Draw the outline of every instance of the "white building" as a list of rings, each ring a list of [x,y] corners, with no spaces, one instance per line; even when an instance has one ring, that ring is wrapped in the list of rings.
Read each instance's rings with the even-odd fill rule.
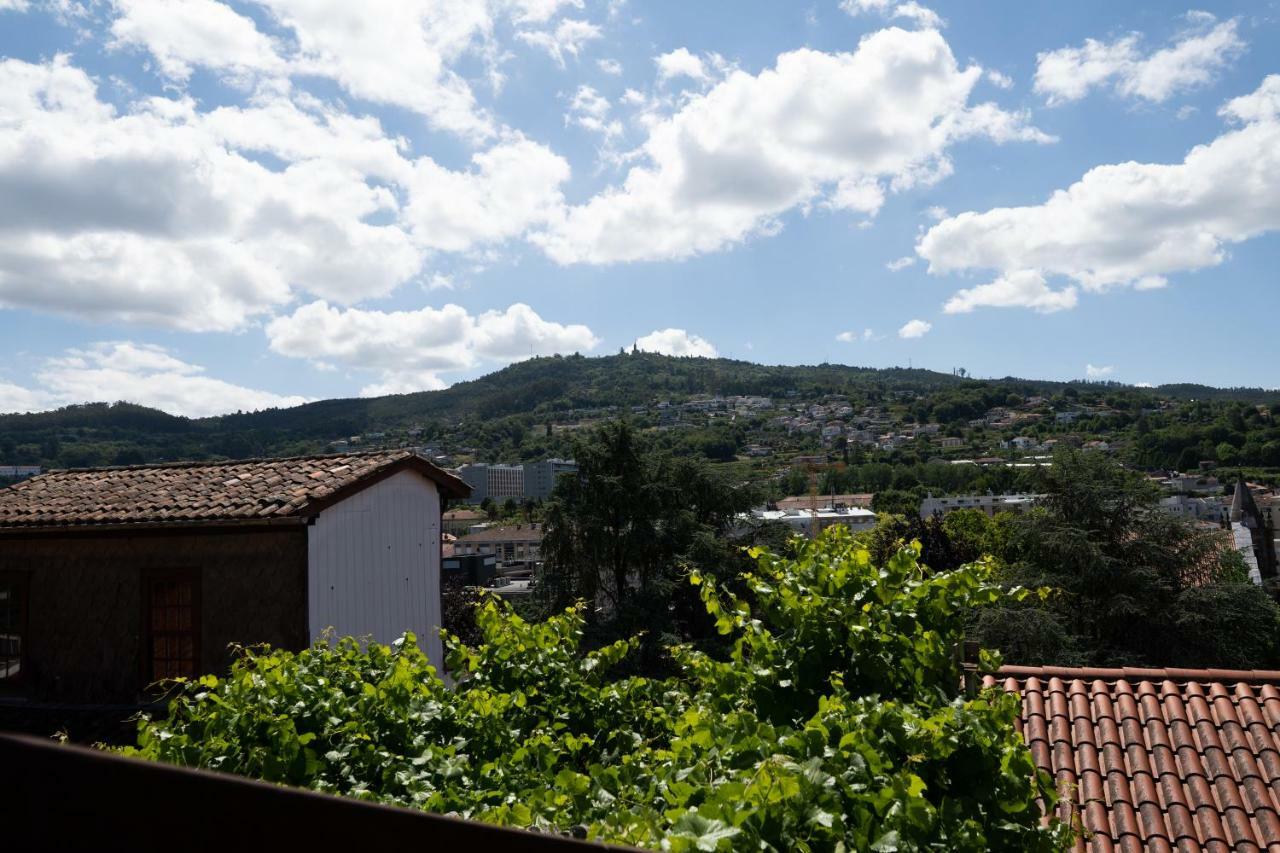
[[[834,525],[843,525],[856,534],[874,528],[877,522],[877,514],[871,510],[854,507],[827,507],[816,509],[782,509],[774,510],[758,509],[742,515],[739,519],[745,524],[753,521],[757,523],[772,522],[785,524],[798,534],[807,537]]]
[[[920,512],[921,518],[927,518],[934,515],[944,515],[960,509],[976,509],[989,516],[1004,512],[1023,513],[1029,510],[1041,496],[1032,494],[968,495],[935,498],[931,494],[922,501]]]

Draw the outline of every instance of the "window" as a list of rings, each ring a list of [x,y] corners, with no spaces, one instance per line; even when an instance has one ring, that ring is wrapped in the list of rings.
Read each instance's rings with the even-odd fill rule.
[[[180,677],[193,678],[199,675],[200,656],[199,651],[200,621],[198,576],[192,571],[169,571],[149,574],[145,580],[146,599],[145,604],[147,668],[148,682]]]
[[[25,575],[14,573],[0,573],[0,685],[17,683],[23,677],[25,666],[27,623],[27,579]]]

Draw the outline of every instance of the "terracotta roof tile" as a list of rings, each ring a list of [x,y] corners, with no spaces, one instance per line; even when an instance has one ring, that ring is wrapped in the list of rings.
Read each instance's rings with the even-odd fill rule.
[[[351,489],[396,467],[414,468],[433,480],[448,496],[465,496],[470,491],[464,482],[408,450],[301,457],[51,471],[0,490],[0,529],[170,523],[181,524],[267,519],[305,515],[304,509],[344,489]]]
[[[1109,668],[1105,669],[1008,666],[983,682],[1020,695],[1022,702],[1020,728],[1038,766],[1053,776],[1067,808],[1074,810],[1087,832],[1078,849],[1094,851],[1261,851],[1280,853],[1280,671]]]

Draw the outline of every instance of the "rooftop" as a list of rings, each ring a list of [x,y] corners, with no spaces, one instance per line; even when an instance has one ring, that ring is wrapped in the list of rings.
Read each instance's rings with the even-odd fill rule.
[[[541,541],[543,534],[542,525],[537,523],[511,526],[493,527],[467,534],[459,539],[459,543],[469,543],[489,541]]]
[[[1054,778],[1066,806],[1079,816],[1086,831],[1078,850],[1136,850],[1280,851],[1280,671],[1192,669],[1080,668],[1006,666],[983,682],[1021,695],[1021,730],[1038,766]]]
[[[303,516],[399,470],[416,470],[435,482],[446,496],[461,497],[470,493],[467,484],[409,450],[388,451],[213,462],[197,462],[50,471],[0,491],[0,529],[120,525],[191,524],[262,521]]]

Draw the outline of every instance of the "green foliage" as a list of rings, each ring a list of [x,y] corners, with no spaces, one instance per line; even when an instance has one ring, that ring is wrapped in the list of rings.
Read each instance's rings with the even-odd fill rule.
[[[915,549],[902,549],[881,567],[838,528],[799,548],[793,560],[758,551],[742,597],[726,594],[710,576],[691,575],[708,615],[731,644],[723,657],[677,646],[678,674],[663,680],[617,675],[617,667],[637,646],[633,638],[582,654],[583,607],[573,607],[541,623],[525,622],[498,601],[486,600],[476,612],[481,641],[473,647],[446,633],[447,660],[458,684],[447,688],[409,635],[391,647],[341,640],[334,649],[322,643],[299,654],[247,649],[224,680],[209,675],[180,689],[165,720],[141,722],[135,755],[516,826],[562,831],[581,825],[591,838],[674,851],[761,850],[1060,850],[1071,841],[1066,826],[1041,826],[1037,796],[1051,807],[1056,797],[1014,729],[1018,700],[996,689],[969,699],[956,694],[961,679],[953,655],[968,610],[1007,600],[982,563],[947,573],[931,573],[918,564]]]
[[[1280,664],[1280,610],[1265,591],[1249,582],[1237,552],[1224,542],[1219,529],[1206,529],[1158,510],[1159,492],[1148,482],[1100,454],[1060,453],[1045,474],[1043,507],[1013,521],[1003,542],[1004,576],[1010,583],[1056,590],[1046,601],[993,609],[976,616],[976,629],[981,639],[1020,663],[1051,661],[1058,664],[1184,666],[1266,668]]]
[[[696,457],[677,457],[649,450],[646,441],[625,422],[614,422],[592,431],[575,449],[579,476],[562,478],[546,508],[546,531],[541,550],[546,565],[537,580],[538,596],[548,614],[584,598],[597,606],[590,622],[592,644],[645,631],[639,664],[649,672],[658,664],[664,642],[706,634],[709,627],[700,602],[681,578],[687,567],[699,567],[710,572],[721,571],[742,559],[726,538],[736,516],[756,502],[752,489],[733,486]]]

